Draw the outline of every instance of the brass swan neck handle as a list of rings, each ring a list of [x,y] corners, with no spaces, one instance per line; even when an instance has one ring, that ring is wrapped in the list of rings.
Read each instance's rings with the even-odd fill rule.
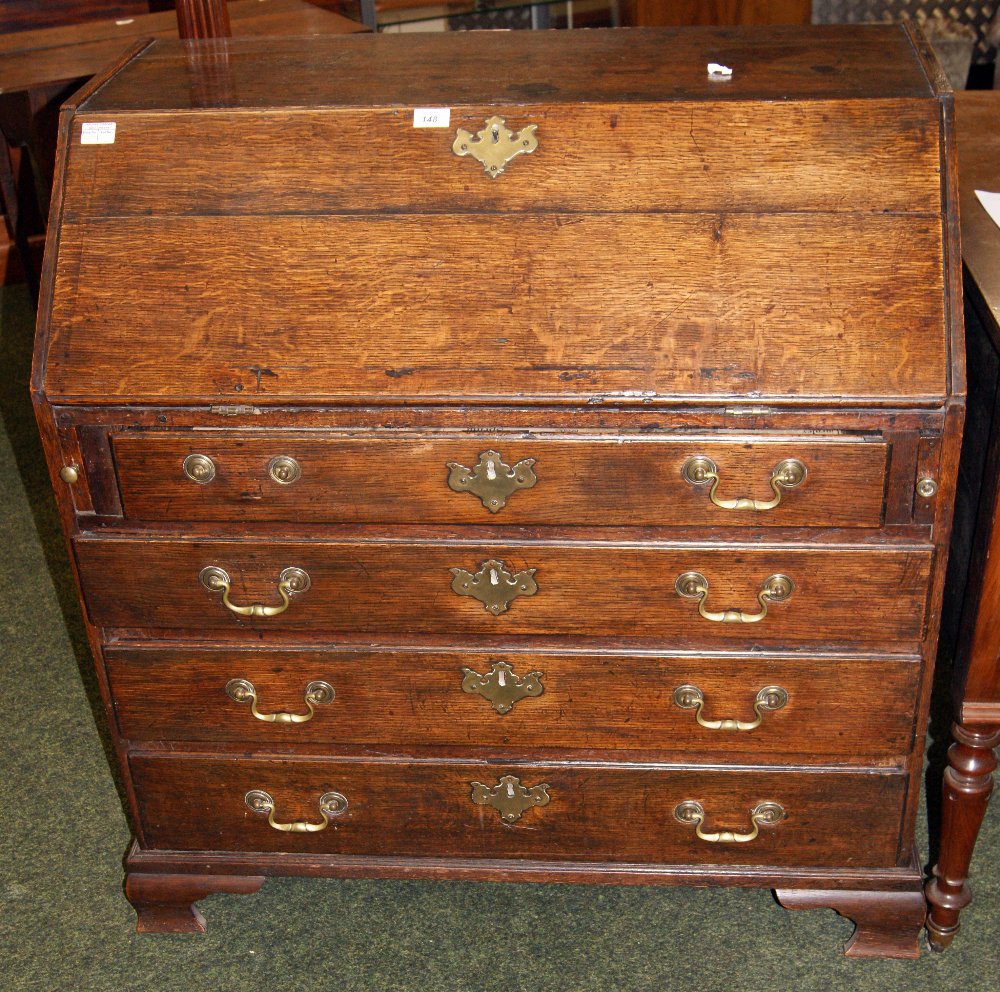
[[[231,578],[226,570],[218,566],[210,565],[203,568],[199,574],[199,580],[206,589],[213,592],[222,592],[222,601],[226,608],[237,615],[261,618],[277,616],[287,610],[292,596],[304,592],[309,589],[311,582],[308,574],[302,568],[288,567],[282,570],[278,577],[277,590],[282,600],[281,605],[254,604],[242,606],[233,603],[230,598]]]

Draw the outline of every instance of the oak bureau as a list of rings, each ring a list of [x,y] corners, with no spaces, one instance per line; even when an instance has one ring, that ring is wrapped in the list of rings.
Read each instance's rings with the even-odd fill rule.
[[[950,94],[923,40],[901,27],[555,32],[150,43],[136,49],[66,106],[37,337],[33,390],[135,832],[125,887],[144,931],[202,930],[194,902],[213,892],[254,892],[270,874],[766,886],[790,909],[831,907],[857,923],[848,954],[914,956],[925,910],[913,828],[965,400]]]

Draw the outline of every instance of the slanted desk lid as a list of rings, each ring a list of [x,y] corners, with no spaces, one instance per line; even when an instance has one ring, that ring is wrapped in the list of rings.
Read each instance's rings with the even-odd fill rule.
[[[882,29],[829,31],[616,33],[473,35],[443,39],[326,38],[262,53],[258,42],[233,43],[212,77],[230,96],[195,110],[192,96],[216,53],[157,42],[87,100],[69,123],[50,311],[45,388],[52,401],[181,403],[626,402],[726,401],[939,403],[948,391],[948,345],[941,193],[940,106],[903,32]],[[537,147],[512,159],[497,178],[454,148],[457,127],[473,134],[501,114],[514,135],[537,136]],[[734,84],[683,80],[708,54],[734,52]],[[413,127],[416,105],[448,107],[448,128]],[[483,57],[502,54],[496,100],[489,99]],[[115,123],[113,143],[84,142],[84,127]],[[259,80],[281,77],[267,106]],[[366,66],[367,102],[356,75]],[[316,106],[300,105],[313,85]]]

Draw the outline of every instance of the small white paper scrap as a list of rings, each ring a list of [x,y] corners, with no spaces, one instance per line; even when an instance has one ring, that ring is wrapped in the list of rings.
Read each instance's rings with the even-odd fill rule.
[[[82,124],[81,139],[81,144],[111,144],[115,143],[116,127],[116,122],[86,122]]]
[[[450,108],[415,108],[413,114],[413,127],[446,128],[450,126]]]
[[[975,190],[975,194],[989,215],[996,224],[1000,227],[1000,193],[979,190]]]
[[[732,77],[733,71],[731,67],[716,63],[708,63],[707,67],[708,77],[715,79],[728,79]]]

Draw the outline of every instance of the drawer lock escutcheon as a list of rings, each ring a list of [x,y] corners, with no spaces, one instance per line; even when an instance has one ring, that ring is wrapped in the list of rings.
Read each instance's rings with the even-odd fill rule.
[[[484,507],[492,513],[497,513],[505,506],[508,498],[517,490],[531,488],[538,480],[532,468],[536,461],[531,458],[523,459],[510,466],[504,463],[500,452],[490,450],[480,453],[478,463],[471,469],[459,463],[453,462],[445,463],[449,470],[448,485],[455,492],[470,492],[481,500]]]
[[[231,580],[229,574],[222,567],[211,565],[203,568],[199,574],[199,580],[206,589],[213,592],[222,592],[222,600],[227,609],[241,616],[260,617],[272,617],[283,613],[288,607],[292,596],[302,593],[309,589],[311,582],[309,576],[302,568],[288,567],[282,570],[278,577],[277,590],[282,600],[282,605],[270,606],[262,604],[252,604],[248,606],[238,606],[230,601]]]
[[[523,676],[516,676],[511,666],[503,662],[495,662],[490,671],[484,676],[467,667],[462,668],[463,677],[462,686],[463,691],[470,694],[478,694],[491,703],[495,711],[500,714],[509,713],[517,702],[524,698],[540,696],[544,690],[541,680],[544,674],[540,671],[530,672]]]
[[[774,467],[769,482],[774,495],[770,500],[760,500],[748,498],[722,499],[716,495],[721,482],[718,467],[713,460],[705,456],[692,456],[684,462],[681,473],[684,480],[694,486],[702,486],[711,483],[709,498],[719,508],[730,510],[769,510],[778,506],[781,501],[784,490],[795,488],[803,483],[807,475],[807,469],[803,462],[794,458],[784,459]]]
[[[483,604],[485,610],[495,616],[507,611],[511,602],[519,596],[531,596],[539,591],[534,576],[536,569],[532,568],[513,574],[506,569],[502,561],[490,559],[482,563],[479,571],[473,574],[461,568],[450,568],[453,577],[451,587],[457,595],[473,597]]]
[[[734,719],[706,720],[702,714],[705,703],[704,693],[696,686],[686,684],[680,686],[674,691],[673,698],[674,704],[682,709],[694,709],[697,723],[706,729],[728,731],[749,731],[761,726],[764,711],[774,711],[782,708],[788,703],[788,693],[782,686],[766,686],[757,693],[753,707],[757,719],[748,722]]]
[[[244,800],[248,808],[254,813],[267,815],[269,825],[275,830],[293,833],[314,833],[326,829],[332,818],[343,815],[348,809],[348,799],[340,792],[329,792],[320,796],[318,803],[322,822],[299,821],[281,822],[275,819],[276,805],[272,796],[265,791],[255,789],[246,793]]]
[[[537,125],[529,124],[516,133],[507,128],[504,117],[494,116],[485,120],[485,127],[475,135],[462,128],[457,129],[452,149],[457,156],[471,156],[481,163],[486,174],[495,179],[501,175],[509,162],[519,155],[532,153],[538,146]]]
[[[550,802],[549,785],[545,783],[530,787],[523,786],[517,776],[505,775],[499,778],[497,785],[491,787],[479,782],[471,782],[471,801],[478,805],[489,805],[498,811],[502,820],[506,823],[512,823],[518,820],[527,809],[546,806]]]
[[[764,619],[768,612],[768,604],[783,602],[791,597],[794,587],[792,580],[787,576],[780,574],[771,575],[765,581],[757,597],[761,610],[756,613],[749,613],[739,610],[712,611],[705,608],[710,584],[705,576],[698,572],[691,571],[680,574],[675,582],[675,589],[678,595],[685,598],[697,599],[699,615],[709,621],[727,623],[755,623]]]
[[[693,800],[687,800],[677,805],[674,810],[674,816],[680,823],[695,827],[696,836],[701,840],[711,843],[745,843],[755,840],[759,835],[761,826],[774,826],[786,816],[783,806],[775,802],[761,802],[750,811],[752,830],[745,832],[738,832],[725,830],[712,832],[702,829],[707,815],[701,803]]]
[[[253,683],[245,679],[235,678],[226,683],[225,691],[232,700],[239,703],[250,703],[252,716],[263,722],[285,725],[306,723],[313,718],[316,706],[328,704],[334,700],[335,692],[332,686],[324,681],[311,681],[305,687],[304,700],[309,712],[302,714],[287,712],[263,713],[258,709],[258,695]]]

